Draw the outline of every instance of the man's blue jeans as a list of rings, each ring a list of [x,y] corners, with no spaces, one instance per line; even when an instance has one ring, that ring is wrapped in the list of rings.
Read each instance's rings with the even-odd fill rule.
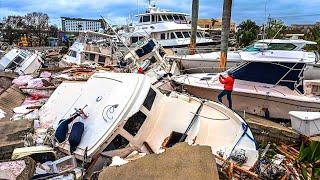
[[[226,95],[227,95],[227,97],[229,104],[229,108],[232,109],[232,98],[231,97],[232,91],[224,90],[218,95],[218,101],[222,103],[222,97]]]

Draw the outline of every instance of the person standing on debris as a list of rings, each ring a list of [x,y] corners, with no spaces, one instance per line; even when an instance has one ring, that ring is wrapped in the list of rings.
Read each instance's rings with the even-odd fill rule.
[[[232,71],[228,71],[227,73],[228,75],[229,76],[225,77],[221,75],[219,76],[219,80],[221,84],[224,84],[224,89],[218,96],[218,101],[222,103],[222,97],[226,95],[227,95],[227,97],[229,104],[229,108],[232,109],[232,94],[234,82],[234,79]]]

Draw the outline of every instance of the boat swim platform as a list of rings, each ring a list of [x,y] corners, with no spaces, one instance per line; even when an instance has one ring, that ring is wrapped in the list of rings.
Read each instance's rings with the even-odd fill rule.
[[[255,138],[258,143],[265,142],[270,142],[275,143],[277,144],[282,143],[290,145],[293,144],[300,144],[301,140],[301,134],[294,130],[290,127],[286,127],[280,124],[259,116],[250,114],[249,113],[237,112],[241,117],[243,117],[248,124]]]

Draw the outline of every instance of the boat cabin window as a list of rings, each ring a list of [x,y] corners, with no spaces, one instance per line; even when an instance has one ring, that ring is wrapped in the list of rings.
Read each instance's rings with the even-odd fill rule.
[[[29,56],[31,55],[29,53],[25,51],[21,51],[20,56],[21,56],[25,59]]]
[[[70,50],[68,53],[69,56],[76,58],[77,54],[76,51]]]
[[[135,43],[144,38],[143,36],[137,37],[138,36],[135,36],[131,37],[131,43]]]
[[[268,45],[268,50],[288,50],[290,51],[296,48],[296,46],[290,43],[272,43]]]
[[[197,37],[202,37],[200,32],[195,33],[197,34]]]
[[[168,21],[168,19],[166,15],[162,15],[161,18],[162,16],[163,21]]]
[[[189,38],[190,36],[191,35],[187,32],[183,32],[183,34],[185,38]]]
[[[161,33],[160,38],[161,39],[166,39],[166,34],[165,33]]]
[[[15,70],[24,59],[19,56],[17,56],[7,67],[6,69]]]
[[[98,64],[103,65],[105,64],[106,57],[104,56],[99,56],[98,60]]]
[[[103,152],[115,150],[125,148],[129,143],[129,141],[125,138],[119,134],[118,134],[109,144],[103,151]]]
[[[154,102],[156,96],[156,92],[151,88],[150,88],[148,93],[143,104],[144,107],[150,111]]]
[[[158,22],[161,22],[162,20],[161,16],[159,16],[161,15],[157,16]]]
[[[152,21],[152,22],[156,22],[156,16],[155,15],[151,15]]]
[[[141,127],[145,121],[147,117],[145,114],[140,111],[136,113],[128,119],[128,120],[125,124],[123,128],[130,134],[133,136],[135,136],[138,132]]]
[[[176,32],[177,38],[183,38],[183,36],[181,32]]]
[[[175,21],[179,21],[181,19],[177,16],[179,15],[174,14],[173,16]]]
[[[167,17],[169,21],[174,21],[174,19],[172,15],[170,14],[168,14]]]
[[[90,53],[86,53],[85,56],[85,60],[90,61],[94,61],[95,59],[95,54]]]
[[[172,31],[170,34],[170,38],[172,39],[176,39],[176,37],[174,33]]]
[[[172,131],[169,137],[168,136],[162,144],[162,146],[167,148],[171,147],[177,143],[179,143],[180,139],[182,138],[183,134],[178,132]]]
[[[150,22],[150,16],[149,15],[147,16],[143,16],[143,22]]]

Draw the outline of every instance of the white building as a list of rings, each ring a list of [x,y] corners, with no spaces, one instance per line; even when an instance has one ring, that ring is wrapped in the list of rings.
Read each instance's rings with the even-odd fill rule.
[[[62,30],[66,32],[72,32],[91,31],[98,31],[102,28],[104,28],[103,21],[102,19],[89,19],[75,18],[61,17],[62,25]]]

